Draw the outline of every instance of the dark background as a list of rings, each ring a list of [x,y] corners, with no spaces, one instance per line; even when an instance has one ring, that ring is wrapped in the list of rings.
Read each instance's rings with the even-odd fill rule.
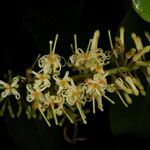
[[[48,44],[49,40],[54,40],[55,34],[59,32],[59,40],[56,48],[58,53],[66,58],[72,53],[70,45],[73,41],[73,35],[75,32],[78,36],[78,45],[83,48],[86,48],[89,38],[93,36],[93,32],[97,29],[99,29],[101,33],[100,42],[100,48],[109,49],[107,30],[111,29],[113,34],[115,34],[120,26],[123,22],[129,7],[131,7],[129,2],[125,0],[118,0],[114,1],[108,0],[74,0],[66,1],[68,0],[41,1],[25,0],[20,3],[14,2],[9,2],[5,1],[1,6],[1,27],[0,32],[1,40],[0,69],[0,77],[3,78],[3,74],[8,72],[6,71],[11,68],[14,73],[24,75],[26,68],[31,66],[39,53],[44,54],[48,53],[49,49],[49,45]],[[116,150],[129,149],[135,149],[140,146],[144,147],[147,139],[142,140],[133,135],[121,136],[123,135],[117,136],[112,135],[109,124],[109,113],[107,103],[105,111],[104,113],[99,112],[95,115],[90,114],[88,117],[88,125],[79,125],[78,130],[79,137],[85,137],[88,139],[82,142],[80,141],[75,144],[70,144],[64,140],[63,135],[64,127],[56,127],[48,128],[45,123],[31,120],[30,122],[24,118],[12,120],[8,117],[0,119],[0,135],[1,139],[0,144],[6,148],[10,148],[15,150],[34,149],[36,150],[41,149],[45,150],[52,149],[50,150],[61,149],[81,149],[91,146],[95,149],[108,149],[109,147]],[[73,133],[73,126],[67,123],[67,134],[71,137]]]

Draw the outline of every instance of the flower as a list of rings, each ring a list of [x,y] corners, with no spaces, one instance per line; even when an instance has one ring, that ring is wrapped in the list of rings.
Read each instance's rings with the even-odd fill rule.
[[[85,88],[86,88],[84,84],[80,84],[77,86],[75,85],[73,80],[71,80],[71,85],[66,89],[62,95],[65,99],[67,104],[70,106],[72,106],[76,105],[78,109],[84,124],[85,124],[88,122],[84,119],[86,119],[86,117],[82,109],[82,107],[85,103],[85,99],[84,94]]]
[[[103,111],[102,96],[104,97],[112,103],[114,104],[114,101],[113,101],[105,95],[105,89],[108,89],[108,86],[106,78],[107,74],[103,73],[97,73],[96,75],[95,73],[92,80],[91,78],[86,80],[85,83],[87,87],[86,89],[86,93],[88,96],[86,97],[92,99],[93,105],[93,113],[95,113],[95,100],[96,100],[98,104],[98,108],[102,111]]]
[[[61,62],[61,58],[58,54],[52,53],[48,54],[50,55],[45,55],[39,59],[38,63],[40,68],[43,68],[44,72],[51,74],[54,73],[59,73],[61,69],[62,66],[60,60]]]
[[[58,37],[58,33],[55,38],[55,42],[52,50],[52,46],[53,42],[51,41],[49,42],[50,46],[50,53],[47,55],[45,55],[38,60],[38,63],[39,67],[43,69],[45,73],[51,74],[55,73],[59,74],[60,71],[62,67],[61,60],[62,57],[55,53],[55,50]]]
[[[58,125],[57,115],[60,115],[58,116],[62,115],[63,109],[64,99],[59,97],[55,95],[50,95],[50,94],[48,91],[45,95],[46,100],[50,107],[51,107],[54,118],[56,125]]]
[[[82,84],[81,84],[77,86],[75,85],[73,80],[71,80],[71,85],[64,91],[63,95],[66,99],[67,104],[69,104],[71,106],[75,105],[77,101],[78,102],[83,103],[83,101],[82,101],[84,98],[84,92],[85,86]]]
[[[61,79],[56,75],[57,76],[53,76],[53,77],[56,82],[56,83],[59,87],[58,92],[57,90],[57,94],[60,94],[61,91],[66,89],[70,86],[71,78],[67,76],[69,76],[69,72],[67,71],[66,70],[65,77],[64,75],[63,79]]]
[[[14,77],[12,80],[12,82],[13,83],[9,84],[1,80],[0,81],[0,85],[2,85],[4,89],[5,90],[1,93],[1,97],[4,98],[10,95],[14,95],[16,99],[20,99],[20,94],[17,90],[19,86],[18,84],[19,80],[19,78],[18,77]]]
[[[50,87],[51,85],[50,80],[49,82],[50,78],[50,75],[45,73],[46,72],[42,72],[42,70],[37,73],[34,71],[32,71],[32,74],[34,74],[36,78],[35,81],[34,85],[35,87],[39,87],[45,89]]]
[[[81,48],[77,48],[77,46],[75,46],[75,51],[73,55],[69,57],[70,62],[71,66],[73,66],[80,71],[83,70],[85,70],[90,69],[91,71],[96,70],[94,71],[99,72],[99,68],[104,65],[105,61],[110,59],[110,53],[111,52],[107,51],[104,53],[102,49],[97,47],[98,45],[99,31],[95,31],[93,39],[89,41],[88,47],[85,53]],[[77,45],[76,43],[75,45]]]
[[[41,89],[38,87],[33,86],[33,88],[31,84],[27,84],[26,87],[28,91],[27,97],[26,98],[28,102],[31,102],[35,100],[39,100],[40,103],[45,101],[45,98],[42,92],[44,89]]]

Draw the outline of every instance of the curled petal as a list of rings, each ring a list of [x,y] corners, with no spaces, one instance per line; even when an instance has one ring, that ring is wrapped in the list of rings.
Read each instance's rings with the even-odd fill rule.
[[[10,85],[4,82],[5,81],[0,80],[0,85],[4,85],[2,86],[6,87]]]
[[[59,116],[61,116],[63,112],[61,109],[55,109],[56,114]]]
[[[16,89],[12,89],[12,94],[16,96],[15,97],[17,100],[20,99],[20,94]]]
[[[18,84],[17,84],[19,80],[19,78],[18,77],[14,77],[13,80],[13,82],[11,84],[12,87],[18,88]]]
[[[71,106],[73,106],[75,104],[75,100],[74,100],[70,98],[66,98],[66,102]]]
[[[31,93],[33,92],[33,88],[32,88],[31,84],[27,84],[26,86],[27,90]]]
[[[30,94],[28,94],[26,98],[26,99],[28,102],[32,102],[34,99],[34,97]]]
[[[6,98],[9,94],[7,91],[6,93],[6,89],[5,91],[1,93],[1,97],[4,98]]]

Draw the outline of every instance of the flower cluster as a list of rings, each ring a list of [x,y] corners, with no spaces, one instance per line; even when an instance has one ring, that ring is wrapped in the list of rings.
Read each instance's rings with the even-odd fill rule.
[[[57,33],[54,43],[50,41],[50,53],[37,59],[39,70],[36,71],[31,68],[27,70],[28,72],[26,77],[21,76],[11,77],[7,83],[1,80],[0,81],[0,104],[1,108],[0,115],[3,115],[6,109],[6,105],[8,102],[8,109],[12,117],[16,116],[11,107],[11,103],[16,103],[16,98],[19,108],[17,117],[21,115],[21,111],[24,109],[28,118],[43,117],[47,124],[51,127],[51,119],[54,119],[55,125],[61,125],[67,117],[71,123],[82,120],[85,125],[87,122],[86,118],[88,113],[91,108],[88,107],[87,103],[92,103],[92,109],[93,113],[96,113],[97,109],[104,112],[103,101],[106,100],[112,104],[116,104],[116,101],[110,98],[111,92],[117,95],[125,106],[126,107],[132,103],[131,95],[137,96],[140,94],[144,96],[146,95],[144,88],[138,74],[138,70],[140,69],[146,77],[149,84],[150,82],[150,63],[145,54],[150,52],[150,45],[143,46],[141,38],[134,33],[132,33],[131,37],[136,46],[128,50],[125,46],[124,34],[125,28],[121,27],[119,36],[115,38],[115,44],[113,44],[110,30],[108,33],[110,44],[110,50],[106,51],[98,47],[98,43],[100,32],[96,30],[92,39],[90,39],[86,50],[77,47],[77,35],[74,35],[74,51],[67,61],[61,56],[55,52],[58,37]],[[67,65],[72,68],[72,71],[65,70],[64,76],[61,69]],[[149,43],[150,40],[148,32],[145,33]],[[69,75],[74,73],[76,69],[76,75]],[[15,99],[12,100],[10,104],[10,99]]]

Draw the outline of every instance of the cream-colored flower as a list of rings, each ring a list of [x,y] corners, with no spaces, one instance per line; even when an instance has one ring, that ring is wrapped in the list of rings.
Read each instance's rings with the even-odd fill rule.
[[[62,65],[61,64],[61,57],[59,55],[54,53],[50,53],[49,55],[45,55],[39,59],[38,63],[40,68],[42,68],[44,71],[45,72],[50,74],[55,73],[59,73],[61,69]]]
[[[58,33],[55,38],[54,46],[52,41],[49,42],[50,46],[50,53],[47,55],[45,55],[38,60],[38,63],[39,67],[43,69],[45,73],[46,73],[50,74],[59,73],[62,67],[61,60],[62,57],[61,57],[57,54],[55,52],[56,45],[58,37]]]
[[[12,80],[12,82],[13,83],[9,84],[1,80],[0,81],[0,85],[2,85],[4,89],[5,90],[1,93],[1,97],[4,98],[10,95],[14,95],[16,99],[20,99],[20,95],[18,91],[17,90],[19,86],[18,81],[19,83],[19,78],[18,77],[14,77]]]
[[[62,113],[64,101],[65,100],[59,97],[54,95],[50,95],[50,94],[48,91],[45,95],[46,100],[49,104],[50,108],[51,107],[54,118],[56,125],[58,125],[57,115],[61,115]]]
[[[66,71],[65,76],[64,75],[63,79],[60,79],[57,75],[53,77],[56,82],[56,83],[59,87],[58,92],[57,90],[57,94],[60,94],[61,91],[66,89],[70,86],[71,78],[69,76],[69,71]]]
[[[45,89],[50,87],[51,86],[50,79],[50,75],[43,72],[41,71],[43,70],[39,71],[37,74],[35,71],[32,71],[32,74],[34,74],[36,78],[35,81],[34,86],[37,87],[44,88]]]
[[[105,89],[108,87],[106,78],[107,74],[99,73],[98,73],[94,75],[92,80],[91,78],[86,80],[85,83],[87,87],[86,88],[86,92],[88,100],[90,98],[92,100],[93,104],[93,113],[95,113],[95,100],[96,100],[98,104],[98,108],[102,111],[103,111],[102,96],[104,97],[112,103],[114,104],[114,101],[113,101],[105,95]]]
[[[85,88],[86,88],[84,84],[81,84],[77,86],[75,85],[73,80],[71,80],[71,85],[64,91],[63,96],[65,98],[66,102],[69,106],[76,106],[78,109],[84,124],[86,124],[87,123],[85,114],[84,113],[82,109],[82,106],[85,105],[85,97],[84,92],[85,94]]]
[[[26,86],[28,93],[26,98],[28,102],[31,102],[35,100],[39,100],[40,103],[43,103],[45,100],[45,98],[42,92],[44,90],[39,88],[40,87],[33,87],[31,84],[27,84]]]
[[[71,80],[71,84],[63,94],[63,95],[65,98],[67,103],[71,106],[75,105],[77,103],[75,102],[83,103],[83,101],[82,101],[84,98],[84,94],[85,86],[81,84],[77,86],[75,85],[73,80]]]
[[[71,66],[73,66],[77,69],[81,71],[82,70],[90,69],[91,71],[96,70],[98,73],[99,71],[99,67],[97,66],[101,66],[100,67],[104,65],[106,61],[110,59],[110,53],[109,51],[103,52],[104,51],[100,48],[98,48],[98,41],[100,34],[100,33],[97,29],[94,34],[93,39],[90,40],[86,51],[84,52],[81,48],[77,48],[77,42],[75,38],[75,51],[73,55],[69,58],[70,60]]]

